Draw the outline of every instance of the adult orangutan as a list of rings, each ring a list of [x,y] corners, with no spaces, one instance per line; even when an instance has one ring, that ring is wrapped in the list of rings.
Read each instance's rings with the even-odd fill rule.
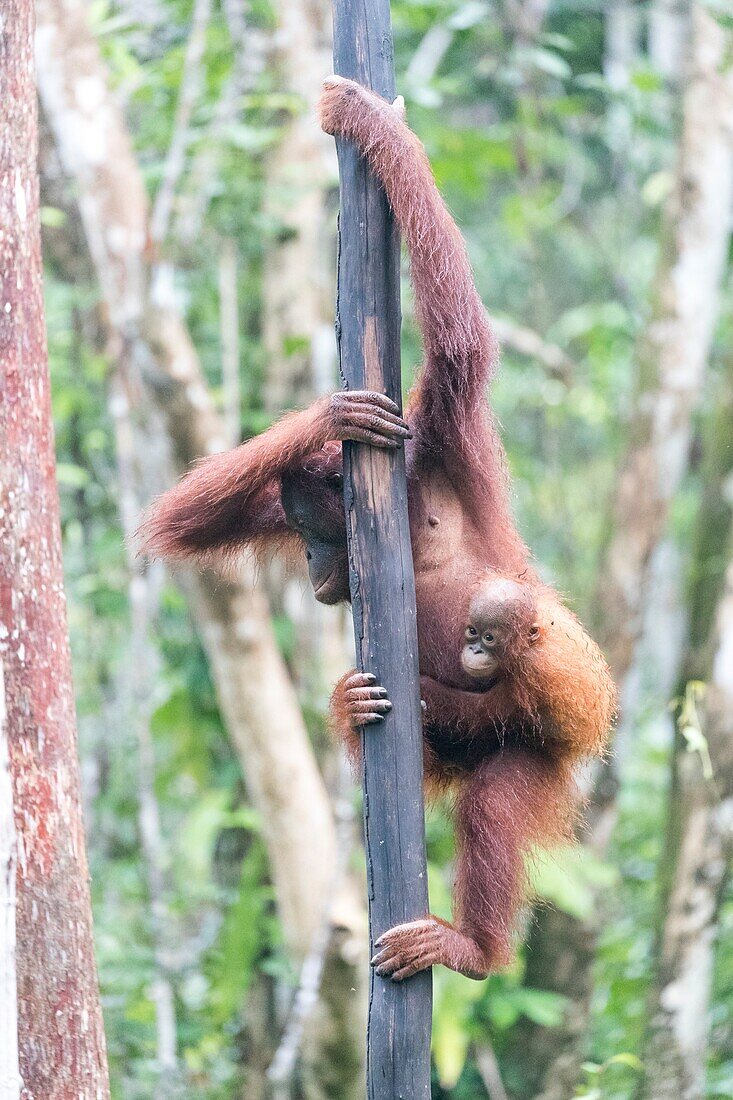
[[[569,837],[576,804],[572,768],[580,757],[601,752],[615,707],[615,691],[600,651],[553,589],[540,581],[510,515],[504,451],[484,396],[496,359],[495,341],[473,281],[464,243],[437,190],[421,143],[405,124],[400,110],[352,81],[330,77],[320,103],[323,129],[356,142],[384,187],[408,247],[425,360],[403,420],[393,402],[375,393],[340,392],[322,399],[232,451],[206,459],[155,504],[144,528],[146,549],[166,557],[207,559],[248,546],[284,548],[293,542],[304,547],[317,599],[329,603],[349,599],[340,440],[356,440],[383,447],[406,446],[410,523],[415,569],[422,697],[424,701],[425,770],[428,789],[452,792],[458,851],[453,925],[431,916],[386,931],[373,962],[379,973],[399,980],[438,962],[477,979],[510,960],[515,919],[524,895],[524,860],[530,849]],[[354,755],[359,751],[361,731],[391,708],[385,692],[368,673],[350,673],[337,686],[332,702],[333,722]]]

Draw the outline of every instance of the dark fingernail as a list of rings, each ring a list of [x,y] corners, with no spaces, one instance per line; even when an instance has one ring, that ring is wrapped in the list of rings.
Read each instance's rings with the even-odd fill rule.
[[[365,675],[367,679],[370,683],[375,683],[377,678],[376,679],[376,675],[372,674],[365,674]]]
[[[386,700],[384,704],[387,710],[391,710],[392,709],[392,705],[390,701]]]

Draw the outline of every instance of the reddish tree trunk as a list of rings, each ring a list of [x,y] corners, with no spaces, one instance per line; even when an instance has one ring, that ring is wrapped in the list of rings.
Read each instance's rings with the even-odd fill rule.
[[[0,305],[0,652],[5,672],[8,728],[18,850],[17,895],[17,962],[20,1064],[25,1098],[102,1098],[109,1095],[103,1030],[93,950],[91,913],[77,765],[75,717],[63,586],[58,506],[43,307],[36,161],[37,119],[33,58],[33,6],[31,0],[3,0],[0,56],[0,269],[3,278]]]

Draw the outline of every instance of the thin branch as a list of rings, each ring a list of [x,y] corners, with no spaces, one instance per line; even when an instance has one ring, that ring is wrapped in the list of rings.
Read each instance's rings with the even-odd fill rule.
[[[194,108],[200,92],[202,81],[202,64],[206,38],[206,30],[211,14],[211,0],[196,0],[192,18],[192,26],[186,49],[172,136],[164,169],[162,181],[154,202],[150,223],[150,234],[153,242],[160,245],[167,237],[177,186],[184,167],[185,155],[190,139],[190,123]]]
[[[495,1052],[492,1045],[488,1039],[484,1039],[480,1044],[476,1044],[474,1048],[474,1054],[477,1067],[488,1096],[489,1100],[510,1100],[504,1086]]]
[[[408,88],[415,85],[423,86],[429,83],[434,77],[454,38],[454,31],[444,23],[436,23],[428,30],[415,50],[405,73],[405,86]]]

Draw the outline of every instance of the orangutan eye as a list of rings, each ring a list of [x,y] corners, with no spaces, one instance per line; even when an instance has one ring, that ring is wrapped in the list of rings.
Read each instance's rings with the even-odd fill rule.
[[[534,624],[530,629],[529,634],[530,640],[534,641],[538,639],[540,635],[540,628],[538,624]]]
[[[478,635],[477,630],[473,626],[469,626],[466,630],[466,638],[471,640],[475,639]]]
[[[342,488],[343,484],[343,479],[342,475],[338,473],[335,473],[330,476],[329,481],[334,487],[338,489]]]
[[[493,634],[489,632],[483,635],[483,640],[485,644],[490,645],[494,643],[495,639]]]

